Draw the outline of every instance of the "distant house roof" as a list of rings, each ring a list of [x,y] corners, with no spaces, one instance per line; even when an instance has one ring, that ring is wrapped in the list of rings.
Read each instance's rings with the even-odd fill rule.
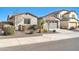
[[[50,16],[50,15],[58,19],[59,19],[57,16],[60,12],[65,11],[69,11],[63,15],[68,14],[71,12],[75,12],[77,14],[75,11],[70,11],[63,9],[64,10],[60,10],[53,12],[47,14],[47,15],[40,17],[38,17],[32,14],[27,12],[28,13],[20,13],[13,15],[9,16],[9,19],[11,19],[15,17],[16,16],[24,14],[27,15],[28,14],[35,17],[39,19],[42,19],[44,17]]]
[[[61,12],[63,11],[67,11],[70,12],[68,10],[62,9],[64,10],[60,10],[53,12],[52,12],[42,17],[46,17],[51,15],[52,16],[58,19],[60,19],[56,16]]]
[[[72,12],[73,12],[77,14],[75,11],[70,11],[68,12],[63,15],[63,19],[61,20],[68,20],[72,18],[70,18],[65,17],[65,15],[70,14]],[[76,20],[78,21],[77,18]],[[74,17],[74,19],[75,19],[75,18]]]
[[[23,14],[27,15],[28,14],[37,18],[38,18],[38,17],[30,13],[20,13],[18,14],[12,15],[8,18],[14,18],[14,16],[23,15]]]
[[[58,14],[62,11],[69,11],[67,10],[63,10],[65,9],[61,10],[49,13],[46,15],[42,17],[45,17],[50,15],[54,15],[53,16]]]
[[[63,16],[72,12],[75,12],[77,14],[75,11],[68,11],[68,10],[65,10],[63,9],[63,10],[55,11],[55,12],[52,12],[42,17],[52,16],[56,18],[61,20],[60,18],[57,17],[58,14],[61,13],[62,11],[68,11],[68,12],[63,15]],[[64,18],[64,20],[70,20],[68,18]],[[62,20],[63,20],[63,19]]]

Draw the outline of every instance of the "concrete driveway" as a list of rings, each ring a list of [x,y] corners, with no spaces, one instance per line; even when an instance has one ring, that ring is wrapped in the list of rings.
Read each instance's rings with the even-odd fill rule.
[[[69,30],[60,30],[60,29],[58,31],[59,33],[54,33],[54,34],[43,34],[43,36],[37,36],[37,37],[23,37],[23,38],[11,38],[11,39],[2,39],[0,40],[0,50],[19,50],[20,49],[20,50],[24,50],[25,49],[25,50],[28,50],[29,49],[30,50],[30,47],[32,51],[32,48],[31,47],[34,45],[34,46],[37,46],[37,47],[35,47],[33,50],[35,49],[35,50],[38,49],[39,50],[39,48],[38,48],[40,46],[40,48],[43,47],[46,45],[47,47],[46,48],[49,48],[49,45],[51,47],[57,44],[58,45],[56,42],[54,45],[51,44],[54,43],[54,42],[59,41],[60,42],[61,41],[61,43],[60,44],[64,45],[64,43],[65,43],[65,45],[68,44],[73,40],[74,43],[72,43],[73,45],[74,46],[75,43],[76,43],[76,41],[74,41],[75,39],[74,38],[77,38],[77,40],[79,39],[77,37],[79,37],[79,32],[69,31]],[[45,45],[42,45],[43,43],[45,43]],[[18,46],[20,46],[19,49],[18,49]],[[7,49],[11,47],[11,49]],[[68,42],[68,39],[69,39],[69,42]],[[28,45],[28,48],[27,48],[27,45]],[[22,46],[24,49],[22,49]],[[51,43],[50,45],[49,43]],[[48,42],[46,43],[46,42]],[[29,46],[29,45],[31,45]],[[66,40],[67,40],[67,41]],[[66,41],[66,42],[65,42]],[[78,41],[77,41],[78,42]],[[68,42],[68,43],[67,43]],[[36,45],[35,45],[36,44]],[[40,44],[41,44],[41,45]],[[13,47],[14,47],[14,48]],[[16,48],[15,48],[16,47]],[[25,48],[24,47],[25,47]],[[13,48],[13,49],[12,49]],[[42,50],[43,50],[43,49]],[[45,49],[44,49],[45,50]],[[47,50],[47,49],[46,49]],[[50,50],[50,49],[49,50]]]

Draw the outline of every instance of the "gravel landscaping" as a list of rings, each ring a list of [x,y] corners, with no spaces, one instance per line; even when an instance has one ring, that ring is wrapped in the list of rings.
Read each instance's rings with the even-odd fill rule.
[[[78,31],[75,32],[71,30],[64,30],[60,29],[62,30],[58,29],[60,30],[56,30],[56,32],[51,31],[43,33],[36,33],[28,34],[24,32],[20,31],[15,31],[17,32],[13,35],[0,35],[0,39],[7,39],[11,38],[9,39],[13,38],[17,38],[30,37],[34,37],[39,36],[43,36],[43,34],[59,34],[69,32],[67,33],[72,33],[72,32],[76,33]]]
[[[28,34],[25,33],[20,31],[15,31],[17,32],[13,35],[0,35],[0,39],[4,39],[11,38],[16,38],[29,37],[33,37],[38,36],[42,36],[42,33],[38,33]]]

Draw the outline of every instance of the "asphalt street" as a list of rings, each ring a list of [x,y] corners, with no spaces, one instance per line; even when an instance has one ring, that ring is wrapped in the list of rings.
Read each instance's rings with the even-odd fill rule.
[[[78,38],[74,38],[62,40],[52,41],[40,43],[34,44],[24,45],[18,46],[8,47],[4,48],[0,48],[0,51],[79,51],[79,36]]]

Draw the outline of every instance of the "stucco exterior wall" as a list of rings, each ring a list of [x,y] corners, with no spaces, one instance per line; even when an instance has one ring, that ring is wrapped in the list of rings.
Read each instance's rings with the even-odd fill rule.
[[[60,21],[60,28],[69,29],[72,27],[76,27],[74,28],[78,27],[78,23],[77,20],[73,19],[69,19],[69,21]]]
[[[56,16],[60,19],[62,19],[62,16],[69,11],[64,11],[66,10],[59,12],[60,13]]]
[[[60,28],[67,29],[68,27],[68,21],[60,21]]]
[[[51,15],[47,15],[49,16],[43,17],[43,19],[45,22],[46,20],[50,22],[48,26],[48,23],[46,21],[45,23],[44,25],[43,28],[48,30],[49,27],[50,30],[60,28],[60,20]],[[57,21],[55,22],[53,24],[53,21]]]
[[[77,28],[78,26],[78,21],[75,19],[70,19],[68,25],[68,29],[70,29],[72,27]]]
[[[24,24],[24,19],[30,19],[30,25],[37,25],[37,18],[28,14],[27,15],[23,14],[24,15],[19,15],[15,16],[14,25],[15,23],[14,27],[15,25],[16,30],[18,30],[18,26],[21,25],[26,25],[28,24]]]
[[[73,18],[73,14],[76,20],[77,18],[77,13],[75,12],[70,12],[69,17],[72,18]]]
[[[72,27],[77,28],[77,23],[75,22],[71,22],[67,25],[69,25],[68,28],[69,29]]]

